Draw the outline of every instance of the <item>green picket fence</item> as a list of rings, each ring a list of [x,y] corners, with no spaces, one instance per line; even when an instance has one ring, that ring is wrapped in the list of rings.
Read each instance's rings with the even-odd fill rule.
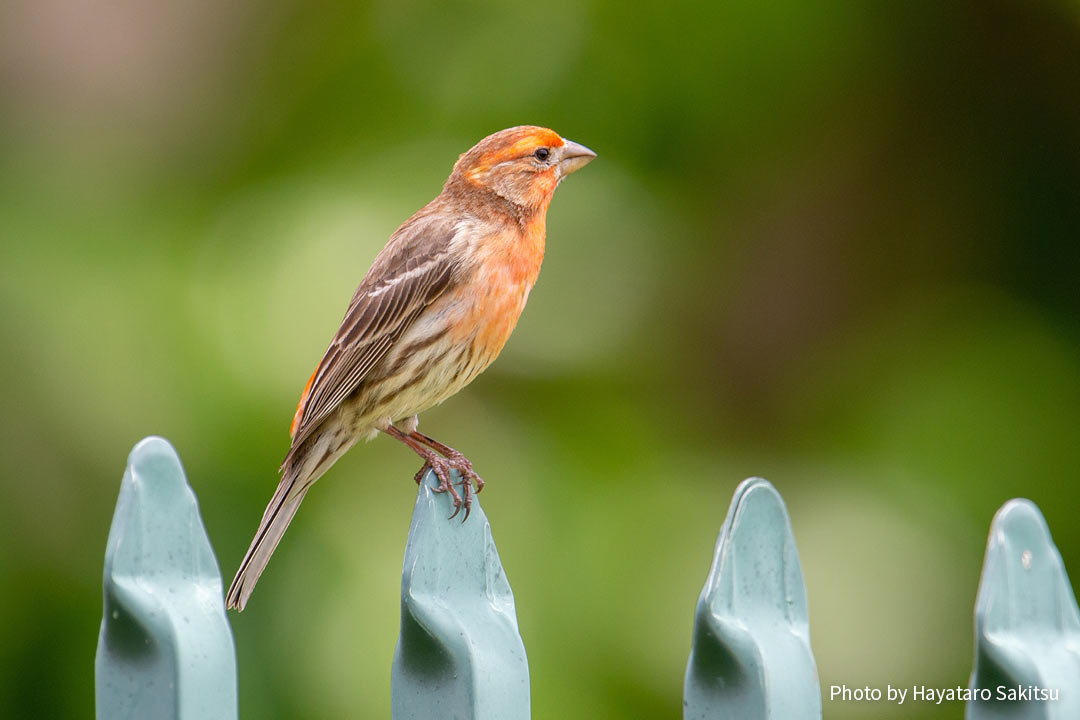
[[[177,454],[164,439],[150,437],[136,445],[129,458],[109,536],[105,559],[103,616],[96,659],[96,704],[98,719],[236,720],[237,708],[235,647],[225,613],[220,572]],[[394,720],[444,718],[511,720],[530,718],[529,664],[518,630],[513,595],[497,553],[488,520],[477,502],[468,523],[448,523],[449,497],[433,492],[435,478],[429,474],[418,494],[405,553],[401,597],[401,629],[392,669],[392,716]],[[740,483],[721,529],[711,567],[697,604],[684,689],[684,719],[798,720],[822,717],[822,696],[810,642],[806,590],[787,511],[778,492],[767,481],[754,478]],[[967,720],[1075,720],[1080,717],[1080,614],[1059,553],[1039,510],[1028,500],[1011,500],[997,513],[992,524],[975,611],[976,650]],[[1056,688],[1058,699],[1033,697],[1001,702],[998,688]]]

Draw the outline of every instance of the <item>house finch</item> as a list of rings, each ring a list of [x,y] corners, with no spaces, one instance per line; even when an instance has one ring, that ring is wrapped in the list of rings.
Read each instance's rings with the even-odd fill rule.
[[[399,227],[376,258],[355,293],[338,330],[302,394],[291,428],[292,444],[281,468],[281,479],[227,595],[227,607],[242,609],[310,486],[361,438],[374,438],[380,431],[406,444],[424,460],[415,480],[431,469],[439,480],[438,492],[451,492],[456,514],[463,508],[468,518],[474,488],[479,493],[484,484],[463,454],[417,431],[418,414],[457,393],[496,358],[514,328],[540,270],[545,248],[546,210],[560,181],[592,160],[596,153],[545,128],[523,125],[490,135],[460,157],[439,195]],[[451,469],[462,475],[460,496],[451,481]]]

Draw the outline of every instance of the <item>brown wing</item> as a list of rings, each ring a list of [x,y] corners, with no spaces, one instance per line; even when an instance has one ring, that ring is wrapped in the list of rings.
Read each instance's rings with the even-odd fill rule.
[[[419,214],[404,224],[392,237],[375,261],[353,296],[341,325],[304,391],[292,426],[293,448],[298,447],[310,434],[360,383],[422,311],[454,283],[457,265],[448,251],[455,232],[454,223],[436,216]]]

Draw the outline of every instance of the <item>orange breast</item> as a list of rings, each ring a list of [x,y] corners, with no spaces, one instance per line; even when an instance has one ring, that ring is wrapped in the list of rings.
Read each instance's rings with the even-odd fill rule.
[[[544,255],[545,225],[542,216],[529,225],[523,233],[516,229],[487,238],[479,249],[480,257],[477,274],[467,288],[461,289],[471,296],[466,304],[467,310],[457,333],[460,339],[471,338],[485,366],[494,360],[510,336],[525,305],[530,291],[538,276]]]

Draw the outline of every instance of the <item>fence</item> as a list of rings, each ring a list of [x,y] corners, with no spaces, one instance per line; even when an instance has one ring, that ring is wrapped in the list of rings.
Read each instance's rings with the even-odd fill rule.
[[[175,450],[160,437],[140,441],[130,455],[108,540],[104,578],[104,609],[96,660],[96,702],[98,719],[147,718],[234,720],[237,716],[235,648],[223,606],[221,574]],[[417,495],[402,574],[401,629],[392,669],[392,718],[452,718],[514,720],[531,716],[528,663],[517,625],[514,600],[482,508],[476,502],[469,523],[448,523],[449,497],[433,492],[434,478],[429,474]],[[748,479],[738,486],[717,540],[713,563],[698,601],[684,688],[684,719],[797,720],[822,717],[821,691],[810,643],[805,584],[786,508],[778,492],[764,479]],[[966,709],[967,720],[1013,719],[1074,720],[1080,717],[1080,614],[1061,559],[1041,513],[1029,500],[1012,500],[999,510],[992,524],[975,610],[976,650]],[[1031,688],[1057,689],[1057,699],[1031,692]],[[1000,699],[1021,688],[1018,699]]]

